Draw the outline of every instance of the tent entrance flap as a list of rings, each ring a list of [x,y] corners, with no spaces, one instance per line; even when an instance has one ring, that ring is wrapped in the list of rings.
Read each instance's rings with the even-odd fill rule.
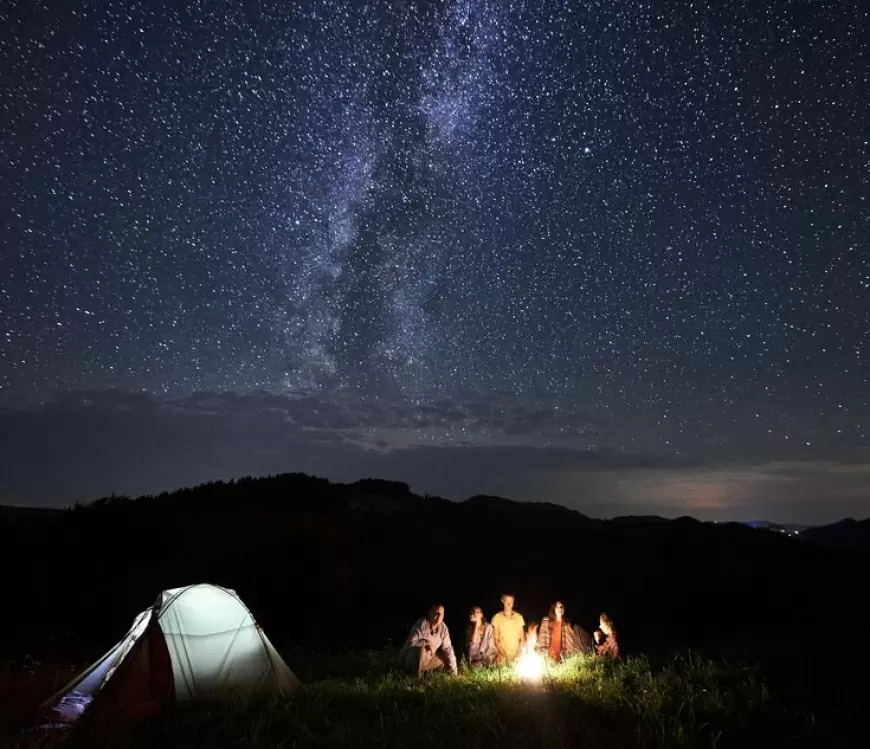
[[[139,614],[131,628],[122,640],[84,672],[78,676],[50,699],[44,703],[40,713],[49,725],[69,725],[79,718],[129,655],[136,643],[145,631],[151,618],[151,610]]]

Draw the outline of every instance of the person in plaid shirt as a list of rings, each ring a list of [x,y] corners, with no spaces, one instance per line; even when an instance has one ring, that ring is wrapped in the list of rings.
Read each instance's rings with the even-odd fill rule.
[[[535,648],[540,654],[545,655],[553,660],[561,660],[579,652],[592,653],[592,640],[588,632],[577,626],[572,625],[564,616],[565,608],[561,601],[557,601],[551,606],[548,616],[543,618],[537,630],[537,639]]]

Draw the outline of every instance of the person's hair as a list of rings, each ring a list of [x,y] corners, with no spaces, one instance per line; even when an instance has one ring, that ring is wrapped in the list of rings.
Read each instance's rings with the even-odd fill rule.
[[[504,592],[500,595],[500,600],[501,598],[502,602],[505,597],[509,597],[515,600],[515,595],[512,593],[508,592]]]
[[[616,631],[613,621],[610,616],[605,613],[601,613],[600,617],[600,621],[605,623],[609,627],[614,634]]]
[[[561,601],[555,601],[550,607],[548,614],[549,621],[554,621],[556,617],[555,613],[555,609],[558,604],[562,604],[563,608],[563,620],[565,619],[564,612],[564,603]]]

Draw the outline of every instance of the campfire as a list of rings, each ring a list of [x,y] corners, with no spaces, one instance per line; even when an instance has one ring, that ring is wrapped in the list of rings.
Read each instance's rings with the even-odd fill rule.
[[[531,627],[516,664],[516,674],[526,681],[535,682],[539,682],[543,676],[545,664],[542,656],[535,651],[537,639],[537,631],[535,627]]]

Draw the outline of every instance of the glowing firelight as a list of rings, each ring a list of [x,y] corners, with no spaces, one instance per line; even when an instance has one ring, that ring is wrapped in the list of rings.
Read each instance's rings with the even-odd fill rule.
[[[537,638],[536,631],[531,631],[528,636],[516,664],[516,674],[521,678],[527,681],[534,682],[540,681],[543,675],[545,666],[543,657],[535,651],[535,647]]]

